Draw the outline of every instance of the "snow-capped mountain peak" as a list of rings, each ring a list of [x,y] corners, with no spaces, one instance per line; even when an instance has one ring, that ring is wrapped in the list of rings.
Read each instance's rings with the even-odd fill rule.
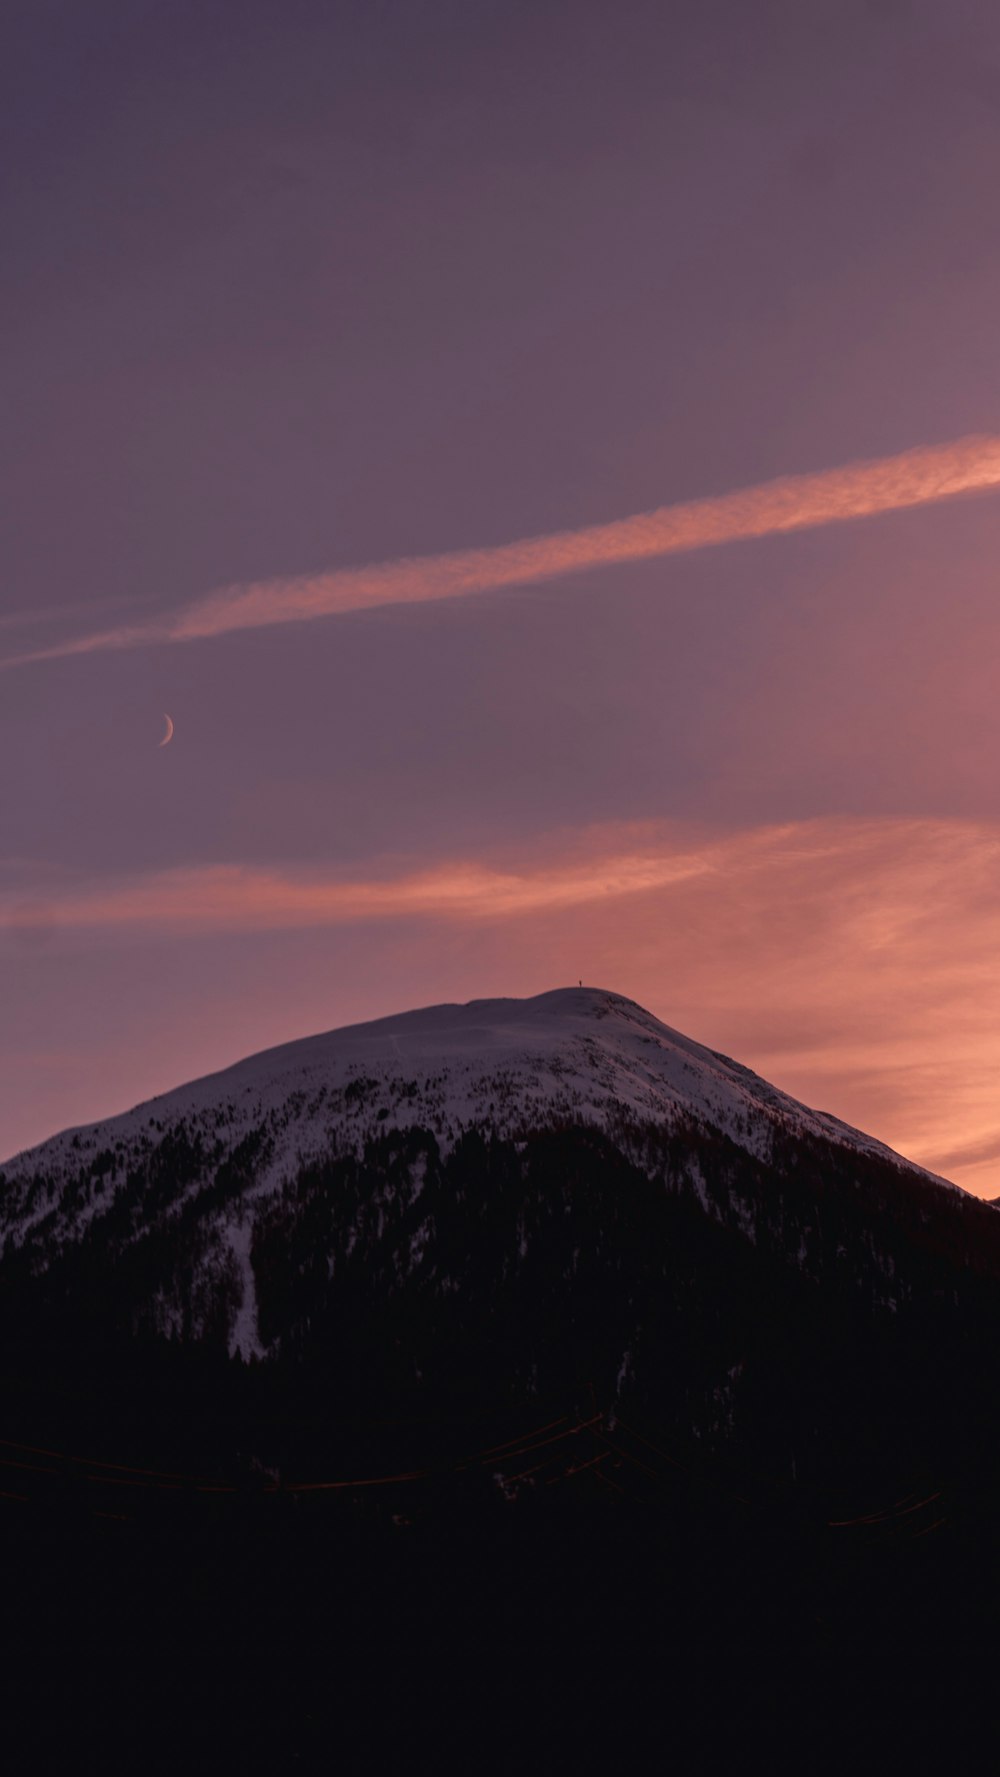
[[[408,1126],[426,1116],[444,1139],[464,1126],[482,1123],[510,1135],[527,1122],[570,1118],[602,1124],[626,1110],[643,1119],[670,1119],[679,1113],[705,1121],[754,1155],[766,1158],[775,1126],[833,1141],[910,1166],[885,1145],[826,1113],[810,1109],[740,1064],[676,1031],[623,995],[581,986],[554,990],[528,999],[498,998],[418,1009],[287,1043],[144,1102],[127,1113],[65,1132],[5,1163],[8,1179],[109,1146],[145,1139],[150,1128],[162,1132],[183,1122],[237,1133],[262,1119],[287,1112],[288,1150],[307,1151],[317,1133],[323,1136],[345,1093],[358,1133],[368,1125]]]
[[[122,1115],[60,1134],[0,1167],[0,1250],[15,1250],[36,1273],[84,1243],[116,1253],[160,1250],[167,1273],[143,1311],[156,1329],[172,1333],[209,1324],[208,1301],[218,1303],[231,1348],[262,1355],[269,1342],[259,1334],[256,1281],[268,1227],[298,1185],[329,1202],[333,1243],[348,1260],[361,1243],[372,1255],[393,1241],[390,1269],[398,1284],[426,1257],[441,1215],[421,1222],[416,1209],[428,1171],[439,1173],[471,1136],[503,1145],[513,1155],[544,1132],[592,1131],[629,1164],[674,1190],[688,1189],[708,1214],[732,1220],[752,1240],[758,1211],[727,1185],[724,1203],[704,1173],[700,1150],[740,1156],[744,1170],[787,1166],[789,1145],[835,1154],[858,1172],[870,1163],[962,1195],[860,1132],[783,1094],[747,1068],[668,1027],[633,1001],[609,991],[579,986],[524,999],[497,999],[433,1006],[291,1042],[166,1093]]]

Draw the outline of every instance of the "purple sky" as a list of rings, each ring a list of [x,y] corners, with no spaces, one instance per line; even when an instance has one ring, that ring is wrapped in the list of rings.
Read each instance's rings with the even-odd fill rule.
[[[0,658],[176,613],[220,587],[499,544],[1000,429],[1000,16],[990,0],[698,0],[694,3],[362,4],[248,0],[17,0],[6,9],[0,86],[2,453]],[[531,993],[580,977],[631,994],[663,1018],[988,1195],[1000,1192],[1000,894],[1000,701],[997,697],[999,493],[433,603],[25,665],[0,674],[0,1156],[276,1041],[436,999]],[[295,912],[299,886],[401,884],[391,910]],[[619,862],[637,856],[709,860],[682,883],[620,890]],[[198,911],[220,865],[237,873],[246,907],[228,922]],[[450,903],[446,884],[466,870],[486,872],[478,906]],[[141,910],[117,926],[85,911],[108,894]],[[442,883],[441,905],[414,909],[407,884]],[[576,870],[597,885],[589,899],[558,885]],[[512,912],[495,883],[511,873],[524,885]]]

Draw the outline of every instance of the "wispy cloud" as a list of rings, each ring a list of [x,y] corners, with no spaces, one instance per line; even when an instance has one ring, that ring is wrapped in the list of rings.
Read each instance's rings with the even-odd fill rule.
[[[670,505],[621,520],[480,549],[396,560],[318,574],[225,587],[194,603],[169,620],[139,623],[94,633],[0,662],[7,666],[70,655],[202,639],[244,629],[304,621],[380,605],[434,601],[553,579],[567,574],[876,515],[1000,487],[1000,436],[976,436],[816,473],[788,476],[726,495]]]
[[[567,909],[600,900],[658,890],[712,871],[711,855],[683,852],[671,855],[636,853],[603,857],[571,867],[545,867],[519,872],[461,861],[393,878],[348,881],[314,870],[274,872],[237,864],[165,871],[148,877],[25,896],[0,898],[0,923],[11,935],[52,934],[60,930],[139,929],[159,932],[228,933],[314,927],[401,918],[490,920]]]

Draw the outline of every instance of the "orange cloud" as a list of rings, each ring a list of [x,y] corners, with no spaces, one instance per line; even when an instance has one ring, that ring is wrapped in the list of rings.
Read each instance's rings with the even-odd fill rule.
[[[457,861],[429,869],[349,881],[330,873],[231,866],[186,870],[26,897],[24,881],[0,903],[0,920],[15,940],[94,932],[156,936],[310,930],[320,957],[321,928],[350,928],[350,943],[382,1011],[396,1007],[390,976],[405,968],[407,1003],[501,991],[526,994],[582,976],[635,997],[672,1025],[743,1060],[793,1094],[872,1132],[912,1158],[984,1195],[1000,1194],[1000,1115],[995,1094],[1000,1055],[1000,826],[960,821],[827,819],[712,836],[662,826],[603,828],[556,836],[548,850],[517,862]],[[313,1028],[322,1011],[311,1010],[298,1028]],[[359,1000],[350,1016],[372,1015]],[[175,1065],[188,1069],[187,1045]]]
[[[454,919],[492,919],[570,908],[610,897],[647,893],[711,870],[711,861],[696,855],[663,856],[638,854],[604,858],[582,866],[513,872],[460,862],[394,879],[347,881],[315,871],[272,872],[240,865],[212,866],[163,872],[151,878],[82,888],[72,893],[49,893],[0,903],[0,923],[16,935],[63,930],[141,927],[162,931],[245,932],[415,917]]]
[[[405,559],[319,574],[226,587],[195,603],[169,621],[116,628],[8,660],[6,666],[60,656],[206,638],[249,628],[304,621],[379,605],[433,601],[553,579],[571,573],[880,514],[1000,487],[1000,437],[974,435],[943,445],[915,449],[893,457],[863,461],[817,473],[788,476],[731,494],[666,506],[622,520],[481,549]]]

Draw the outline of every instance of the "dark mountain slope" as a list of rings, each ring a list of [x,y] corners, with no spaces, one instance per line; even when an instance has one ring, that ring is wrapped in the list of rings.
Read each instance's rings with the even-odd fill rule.
[[[623,1626],[660,1623],[669,1597],[690,1626],[815,1635],[914,1631],[946,1607],[986,1634],[993,1619],[994,1529],[1000,1222],[994,1210],[792,1100],[613,996],[584,993],[511,1003],[419,1013],[379,1026],[279,1051],[281,1091],[268,1056],[5,1167],[5,1247],[0,1266],[0,1383],[10,1509],[66,1536],[113,1576],[126,1546],[175,1581],[187,1546],[246,1607],[319,1609],[334,1574],[374,1633],[381,1611],[455,1632],[489,1593],[492,1624],[521,1620],[520,1590],[537,1571],[582,1623],[598,1608]]]

